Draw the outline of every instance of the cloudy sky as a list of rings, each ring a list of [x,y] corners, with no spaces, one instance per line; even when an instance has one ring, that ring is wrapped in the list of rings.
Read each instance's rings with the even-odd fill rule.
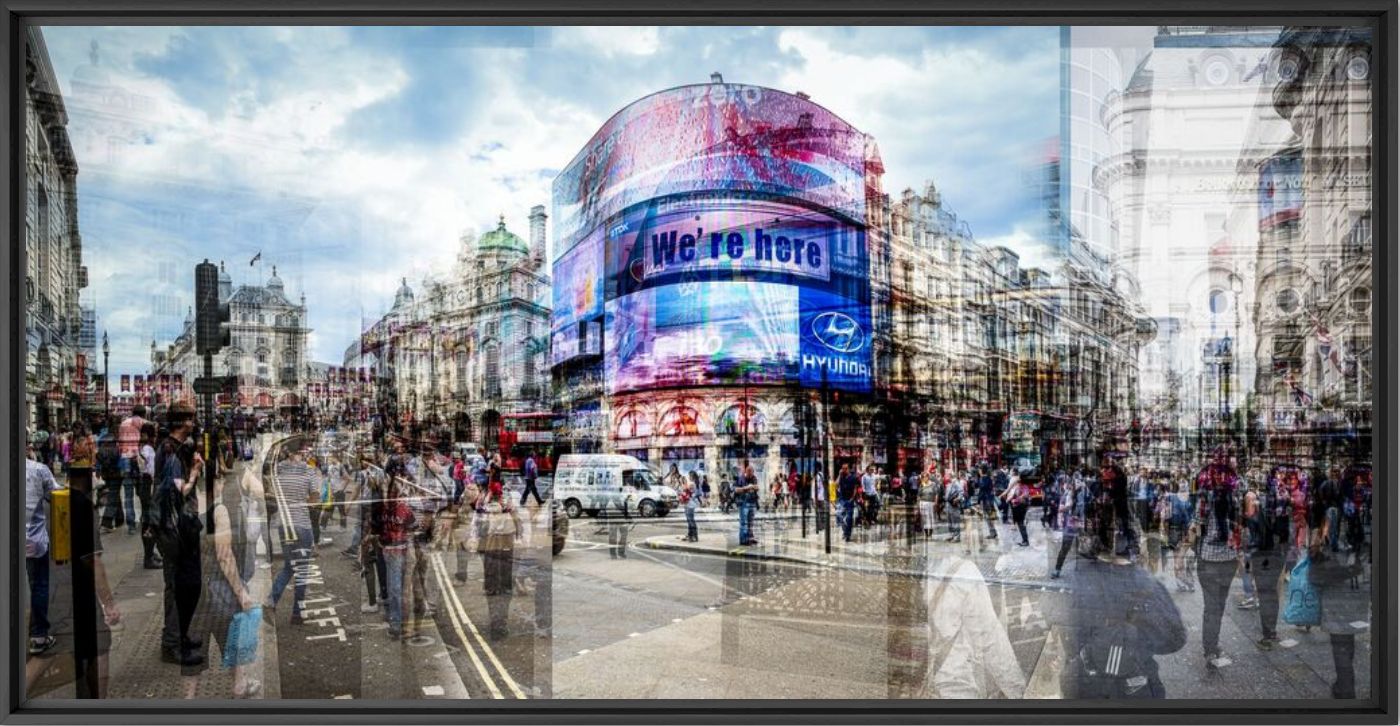
[[[730,81],[804,92],[876,139],[885,160],[885,188],[892,193],[933,179],[979,240],[1022,247],[1034,260],[1033,231],[1040,208],[1022,178],[1027,165],[1059,127],[1058,28],[596,28],[300,28],[52,27],[43,32],[66,103],[79,167],[80,225],[91,282],[84,301],[96,305],[112,340],[113,374],[146,371],[151,340],[168,343],[193,300],[193,262],[225,260],[236,283],[264,281],[275,264],[291,295],[308,298],[313,359],[337,364],[362,324],[385,310],[401,277],[414,281],[451,265],[463,231],[493,228],[499,215],[524,236],[530,206],[549,203],[550,181],[610,115],[636,98],[667,87],[706,81],[714,70]],[[248,262],[260,250],[263,262],[254,269]]]

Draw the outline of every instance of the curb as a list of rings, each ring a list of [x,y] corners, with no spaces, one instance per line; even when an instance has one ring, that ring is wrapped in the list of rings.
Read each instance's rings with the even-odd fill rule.
[[[739,546],[728,550],[695,546],[691,543],[668,541],[667,536],[647,538],[639,546],[654,550],[667,550],[762,561],[789,562],[819,567],[828,567],[867,572],[890,572],[887,567],[869,564],[876,556],[858,555],[846,560],[809,558],[790,554],[758,551]],[[1022,588],[1059,592],[1070,591],[1069,585],[1056,581],[1044,581],[1012,577],[1003,578],[983,575],[986,583]],[[916,575],[920,573],[910,571],[905,573]]]

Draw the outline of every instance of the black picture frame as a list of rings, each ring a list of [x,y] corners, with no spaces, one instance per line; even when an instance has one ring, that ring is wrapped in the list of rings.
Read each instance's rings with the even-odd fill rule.
[[[0,525],[0,567],[7,596],[1,599],[0,722],[18,724],[101,723],[520,723],[983,723],[1006,722],[1049,723],[1395,723],[1397,718],[1397,550],[1393,523],[1400,520],[1395,488],[1400,435],[1397,425],[1397,321],[1397,191],[1397,45],[1400,11],[1395,0],[1245,0],[1210,1],[1038,0],[868,0],[858,3],[833,0],[602,0],[593,3],[558,0],[411,0],[399,3],[345,0],[0,0],[0,30],[6,52],[0,75],[5,91],[0,123],[6,190],[0,205],[9,248],[0,260],[7,292],[0,332],[6,347],[0,359],[0,405],[5,413],[0,429],[8,482]],[[439,702],[242,702],[237,709],[200,702],[20,702],[24,653],[19,604],[23,572],[18,564],[22,514],[24,373],[22,361],[25,326],[23,223],[23,121],[25,28],[31,25],[124,24],[642,24],[740,24],[770,22],[793,24],[1162,24],[1208,19],[1218,24],[1258,24],[1261,18],[1289,25],[1363,23],[1374,28],[1374,193],[1373,338],[1376,342],[1375,467],[1377,474],[1375,548],[1381,555],[1374,572],[1373,695],[1369,703],[1347,708],[1309,700],[1239,701],[1170,700],[1161,703],[1013,702],[965,703],[861,701],[724,701],[616,702],[599,700],[524,702],[510,708]]]

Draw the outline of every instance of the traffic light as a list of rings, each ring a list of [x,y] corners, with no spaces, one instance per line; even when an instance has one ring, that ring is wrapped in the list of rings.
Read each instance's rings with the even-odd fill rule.
[[[219,298],[218,267],[206,260],[195,267],[196,289],[196,352],[200,355],[217,353],[220,349],[230,344],[229,322],[230,316],[228,304]]]

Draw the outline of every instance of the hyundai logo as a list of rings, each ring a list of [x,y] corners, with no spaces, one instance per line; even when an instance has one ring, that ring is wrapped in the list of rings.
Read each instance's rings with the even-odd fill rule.
[[[812,335],[821,343],[830,349],[840,353],[850,353],[861,349],[865,342],[863,329],[851,316],[839,312],[825,312],[815,317],[811,325]]]

